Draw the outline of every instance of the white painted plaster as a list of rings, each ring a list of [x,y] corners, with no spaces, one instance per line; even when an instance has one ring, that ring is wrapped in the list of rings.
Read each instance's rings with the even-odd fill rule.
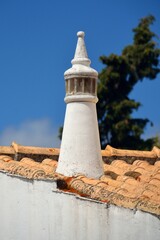
[[[67,104],[63,132],[59,158],[57,170],[56,171],[66,176],[73,176],[78,174],[82,174],[88,177],[99,178],[103,173],[102,159],[97,118],[96,108],[96,104],[98,100],[97,96],[94,95],[81,93],[77,94],[76,93],[69,96],[64,97]],[[77,32],[78,40],[74,58],[72,61],[73,66],[68,70],[64,73],[65,79],[76,77],[80,77],[87,76],[87,77],[97,79],[98,75],[97,71],[91,68],[90,65],[91,62],[88,58],[84,40],[84,32]]]
[[[65,97],[65,99],[64,99],[66,103],[77,102],[85,102],[96,103],[98,102],[98,98],[94,96],[86,94],[85,95],[81,94],[78,95],[77,93],[77,95],[73,95]]]
[[[99,178],[103,174],[102,159],[100,149],[100,144],[98,128],[97,117],[95,103],[89,102],[73,102],[67,104],[62,140],[60,153],[57,171],[58,172],[67,176],[72,176],[80,173],[85,175],[89,177]]]
[[[160,222],[158,218],[150,214],[126,209],[113,206],[108,206],[104,203],[95,202],[88,199],[80,198],[72,194],[69,194],[57,191],[55,182],[45,181],[30,181],[16,177],[8,176],[4,173],[0,173],[0,187],[1,191],[0,198],[0,240],[81,240],[144,240],[160,240]]]

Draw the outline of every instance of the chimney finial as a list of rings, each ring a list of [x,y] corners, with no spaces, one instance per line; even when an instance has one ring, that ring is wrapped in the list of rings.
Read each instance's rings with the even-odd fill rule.
[[[84,40],[85,33],[82,31],[78,31],[80,32],[77,32],[78,39],[76,48],[75,52],[74,59],[71,61],[72,65],[77,64],[81,64],[86,66],[90,66],[91,62],[89,58],[88,57],[88,56]]]

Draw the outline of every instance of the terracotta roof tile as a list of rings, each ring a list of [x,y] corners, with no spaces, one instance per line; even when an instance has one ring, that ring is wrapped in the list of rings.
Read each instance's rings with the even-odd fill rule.
[[[111,195],[110,200],[111,203],[121,207],[125,207],[124,206],[127,208],[133,209],[136,208],[137,202],[138,204],[138,199],[129,197],[127,196],[125,196],[121,194],[116,193],[118,194]]]
[[[59,153],[59,149],[55,148],[49,148],[37,147],[27,146],[23,146],[14,142],[13,141],[11,145],[12,146],[8,147],[8,151],[6,146],[5,149],[6,147],[5,154],[7,155],[11,155],[10,151],[11,153],[12,151],[12,155],[14,158],[14,160],[18,160],[19,161],[24,157],[26,157],[34,159],[35,161],[42,162],[43,159],[48,158],[54,160],[58,160]],[[4,154],[4,150],[2,153],[0,148],[0,154]]]
[[[160,181],[160,173],[155,173],[152,178],[156,179]]]
[[[42,164],[45,164],[53,167],[57,167],[57,161],[54,161],[50,159],[44,159],[42,162]]]
[[[158,162],[155,162],[154,166],[155,164],[155,166],[160,168],[160,161],[156,161]]]
[[[14,156],[15,152],[13,148],[8,146],[0,146],[0,154],[3,155],[4,154],[5,155],[6,154],[12,156]]]
[[[155,186],[159,187],[160,190],[160,180],[156,179],[157,178],[152,178],[149,182],[149,184],[155,185]]]
[[[134,154],[139,157],[133,159],[135,161],[127,161],[127,158],[133,157],[133,154],[127,150],[116,151],[110,147],[101,153],[105,156],[106,151],[109,158],[104,165],[104,175],[99,179],[93,179],[80,175],[72,177],[66,177],[55,172],[57,165],[53,152],[55,151],[58,157],[59,150],[39,148],[21,146],[14,143],[11,147],[0,147],[0,170],[6,172],[24,177],[30,179],[48,179],[57,181],[57,187],[65,191],[75,193],[81,196],[116,205],[122,207],[133,209],[138,209],[158,215],[160,215],[160,163],[158,154],[153,162],[153,156],[155,157],[155,153],[148,155],[152,157],[152,162],[148,158],[142,159],[142,157],[144,152],[134,151]],[[117,157],[121,155],[125,154],[125,159]],[[113,153],[117,160],[112,159]],[[144,157],[148,156],[145,151]],[[154,152],[160,151],[158,149],[154,150]],[[18,154],[18,159],[16,158],[16,154]],[[48,155],[50,151],[51,155]]]
[[[154,146],[152,150],[152,152],[153,152],[158,156],[156,157],[160,158],[160,149],[158,147]]]
[[[138,166],[137,168],[137,166],[133,168],[134,172],[136,172],[140,173],[140,176],[143,175],[147,174],[148,172],[145,168],[141,167]]]
[[[144,199],[140,201],[139,202],[136,207],[137,209],[142,210],[146,212],[148,212],[158,215],[160,215],[160,206],[159,202],[158,204],[148,199]]]
[[[117,149],[112,147],[108,145],[107,144],[106,150],[110,151],[111,155],[114,156],[118,157],[118,158],[122,156],[137,158],[150,158],[150,159],[158,157],[157,156],[157,154],[155,150],[153,151],[143,151],[133,150]]]
[[[139,178],[136,179],[131,177],[127,177],[129,178],[125,179],[125,182],[131,185],[137,186],[138,187],[140,185]]]
[[[100,178],[101,181],[106,183],[107,185],[115,187],[120,187],[122,184],[122,182],[117,180],[115,180],[108,178],[104,175]]]
[[[12,146],[17,154],[18,153],[32,154],[35,155],[33,154],[40,155],[38,154],[45,155],[54,155],[52,154],[56,152],[59,153],[59,149],[45,148],[39,147],[27,146],[23,146],[14,142],[13,141]]]

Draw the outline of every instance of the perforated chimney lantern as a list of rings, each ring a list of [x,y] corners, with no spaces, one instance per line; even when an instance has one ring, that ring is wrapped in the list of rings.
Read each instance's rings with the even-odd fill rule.
[[[59,159],[58,163],[57,172],[62,174],[66,176],[73,176],[78,174],[82,174],[90,177],[99,178],[103,173],[102,161],[100,144],[96,110],[97,96],[97,80],[98,74],[95,70],[90,67],[91,62],[88,57],[84,41],[84,32],[77,32],[78,40],[74,58],[71,63],[72,63],[72,68],[68,69],[64,74],[65,79],[66,83],[66,93],[65,102],[67,103],[65,119],[63,131],[62,140]]]

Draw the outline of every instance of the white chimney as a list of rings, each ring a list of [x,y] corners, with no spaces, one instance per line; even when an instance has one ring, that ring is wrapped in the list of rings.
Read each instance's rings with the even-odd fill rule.
[[[64,74],[65,79],[66,83],[66,94],[65,101],[67,105],[62,138],[60,153],[57,170],[56,171],[66,176],[74,176],[78,174],[82,174],[88,177],[99,178],[103,173],[102,159],[101,152],[98,126],[96,109],[97,97],[97,82],[98,74],[95,70],[90,67],[91,62],[88,57],[84,41],[84,32],[77,32],[78,40],[74,58],[71,63],[72,63],[72,68],[68,69]]]

